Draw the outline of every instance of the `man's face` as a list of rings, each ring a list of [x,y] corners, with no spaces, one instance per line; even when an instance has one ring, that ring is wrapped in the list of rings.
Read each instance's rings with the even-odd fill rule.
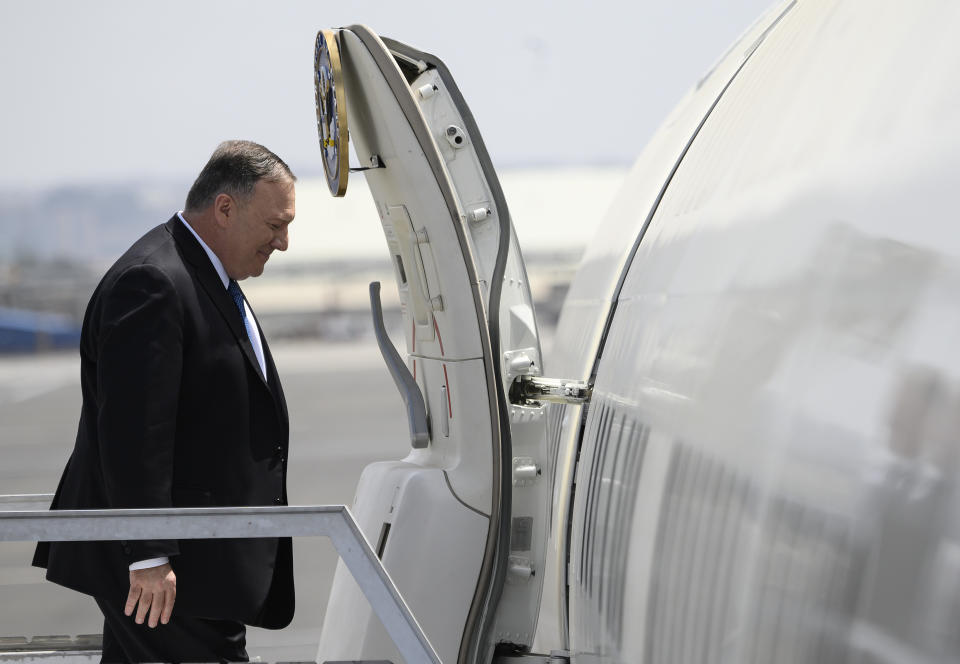
[[[286,251],[288,244],[288,226],[295,217],[295,190],[293,181],[275,182],[260,180],[256,184],[251,198],[246,202],[237,202],[236,217],[232,220],[226,236],[226,249],[221,259],[229,276],[238,281],[251,276],[260,276],[273,250]]]

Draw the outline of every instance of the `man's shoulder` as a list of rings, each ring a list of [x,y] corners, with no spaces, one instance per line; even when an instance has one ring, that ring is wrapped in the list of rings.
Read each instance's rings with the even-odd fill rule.
[[[170,221],[152,228],[131,245],[117,260],[107,272],[106,277],[118,276],[132,267],[139,265],[154,266],[166,271],[175,271],[183,267],[183,260],[177,250],[176,243],[169,229]]]
[[[174,284],[190,277],[169,227],[170,221],[152,228],[131,245],[111,266],[105,273],[93,295],[94,300],[113,290],[121,278],[138,280],[139,276],[152,281],[151,276],[164,275],[163,281],[168,281]]]

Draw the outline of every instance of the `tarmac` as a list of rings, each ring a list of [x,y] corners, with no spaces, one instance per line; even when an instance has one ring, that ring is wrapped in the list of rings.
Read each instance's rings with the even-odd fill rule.
[[[374,343],[286,342],[271,344],[287,399],[291,431],[288,491],[291,505],[350,504],[362,469],[373,461],[404,458],[408,451],[407,426],[400,397]],[[52,493],[72,448],[80,410],[79,359],[74,351],[41,355],[0,357],[0,494]],[[90,598],[44,581],[43,571],[29,566],[33,544],[0,542],[0,636],[91,635],[102,631],[102,617]],[[326,538],[294,539],[297,608],[293,623],[283,631],[248,629],[248,653],[262,661],[313,661],[338,555]]]

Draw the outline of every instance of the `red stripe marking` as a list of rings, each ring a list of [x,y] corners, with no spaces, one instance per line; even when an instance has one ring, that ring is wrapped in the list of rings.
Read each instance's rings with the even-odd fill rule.
[[[443,367],[445,379],[445,384],[447,388],[448,406],[448,410],[449,416],[452,420],[452,409],[451,390],[449,385],[449,381],[447,373],[447,368],[444,362]]]
[[[441,352],[441,356],[445,354],[444,352],[442,340],[436,319],[434,317],[434,325],[435,329],[439,342]]]
[[[417,368],[416,359],[414,359],[413,362],[413,376],[414,380],[416,380],[416,376]]]

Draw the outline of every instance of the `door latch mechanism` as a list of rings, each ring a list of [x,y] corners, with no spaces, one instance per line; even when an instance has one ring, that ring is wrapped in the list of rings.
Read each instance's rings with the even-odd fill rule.
[[[535,405],[542,402],[569,404],[581,404],[590,401],[593,387],[584,381],[557,379],[521,375],[514,380],[509,391],[510,402],[515,405]]]

